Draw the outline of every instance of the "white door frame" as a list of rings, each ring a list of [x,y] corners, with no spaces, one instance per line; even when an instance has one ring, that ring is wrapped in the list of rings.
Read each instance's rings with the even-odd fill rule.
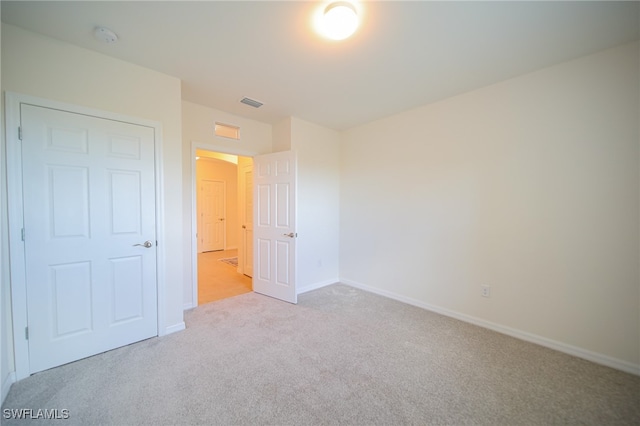
[[[191,239],[191,247],[192,275],[191,280],[192,294],[191,303],[184,303],[184,310],[198,307],[198,274],[197,225],[197,204],[196,155],[196,150],[203,150],[252,158],[260,153],[257,152],[220,146],[214,144],[195,141],[191,141],[191,154],[190,158],[191,168],[191,220],[192,224]]]
[[[238,259],[243,261],[239,263],[238,272],[248,276],[253,280],[253,181],[253,159],[250,164],[244,162],[241,169],[239,160],[238,171],[239,202],[239,206],[243,207],[242,212],[239,216],[241,227],[241,236],[240,238],[242,251],[239,255]],[[248,195],[247,188],[248,184],[247,173],[247,169],[250,169],[251,175],[251,192],[250,196],[252,206],[251,211],[251,216],[252,220],[250,225],[250,229],[247,229],[247,205]],[[251,266],[247,268],[248,252],[251,252]],[[247,232],[251,232],[251,245],[248,244]],[[250,246],[252,250],[246,250]]]
[[[164,203],[162,179],[162,125],[158,122],[99,110],[11,92],[5,93],[7,197],[10,264],[11,278],[13,337],[16,381],[30,376],[29,349],[25,334],[28,322],[27,311],[26,268],[24,245],[22,239],[23,217],[22,164],[19,134],[20,118],[20,107],[23,103],[106,119],[124,122],[149,127],[154,130],[155,165],[156,217],[156,233],[159,243],[157,247],[157,307],[158,335],[166,334],[165,314],[166,296],[164,269],[165,261],[164,238],[164,219],[163,215]]]

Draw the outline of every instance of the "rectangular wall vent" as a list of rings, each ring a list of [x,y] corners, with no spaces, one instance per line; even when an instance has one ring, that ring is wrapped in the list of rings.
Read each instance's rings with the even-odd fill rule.
[[[240,102],[253,107],[256,108],[262,107],[263,103],[256,100],[245,97]]]
[[[217,136],[239,140],[240,138],[239,131],[240,133],[240,127],[217,122],[215,124],[215,135]]]

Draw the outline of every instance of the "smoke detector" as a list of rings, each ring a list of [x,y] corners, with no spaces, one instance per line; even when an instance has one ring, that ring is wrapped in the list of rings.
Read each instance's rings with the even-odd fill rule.
[[[99,40],[105,43],[109,44],[114,43],[118,41],[118,36],[111,30],[105,27],[96,27],[94,31],[94,36]]]

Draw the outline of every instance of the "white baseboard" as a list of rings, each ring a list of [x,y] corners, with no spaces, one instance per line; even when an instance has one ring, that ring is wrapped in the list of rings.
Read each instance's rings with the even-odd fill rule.
[[[8,394],[12,384],[16,382],[16,376],[15,372],[10,372],[5,378],[2,383],[0,405],[4,404],[5,399]]]
[[[330,285],[335,284],[340,282],[337,278],[333,279],[315,283],[308,285],[305,286],[297,289],[297,293],[298,295],[311,291]]]
[[[186,325],[184,321],[179,323],[178,323],[165,328],[164,333],[161,335],[167,335],[184,330],[186,329]]]
[[[481,319],[444,308],[433,305],[388,291],[375,288],[349,279],[341,278],[340,282],[347,285],[369,292],[450,317],[485,328],[526,341],[546,347],[574,356],[629,373],[640,376],[640,365],[629,362],[560,342],[530,333]]]
[[[183,304],[183,311],[185,311],[197,307],[192,303],[187,303]]]

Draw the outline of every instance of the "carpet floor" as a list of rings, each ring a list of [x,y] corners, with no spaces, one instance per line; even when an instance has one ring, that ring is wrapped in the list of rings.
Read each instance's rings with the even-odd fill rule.
[[[186,313],[187,330],[167,336],[148,340],[33,375],[13,385],[2,409],[68,409],[69,419],[55,422],[66,425],[112,424],[117,425],[198,425],[383,425],[421,424],[427,425],[640,425],[640,377],[638,377],[343,285],[337,284],[301,295],[297,306],[252,293],[203,305]],[[3,419],[3,425],[46,424],[41,420],[32,421]]]

